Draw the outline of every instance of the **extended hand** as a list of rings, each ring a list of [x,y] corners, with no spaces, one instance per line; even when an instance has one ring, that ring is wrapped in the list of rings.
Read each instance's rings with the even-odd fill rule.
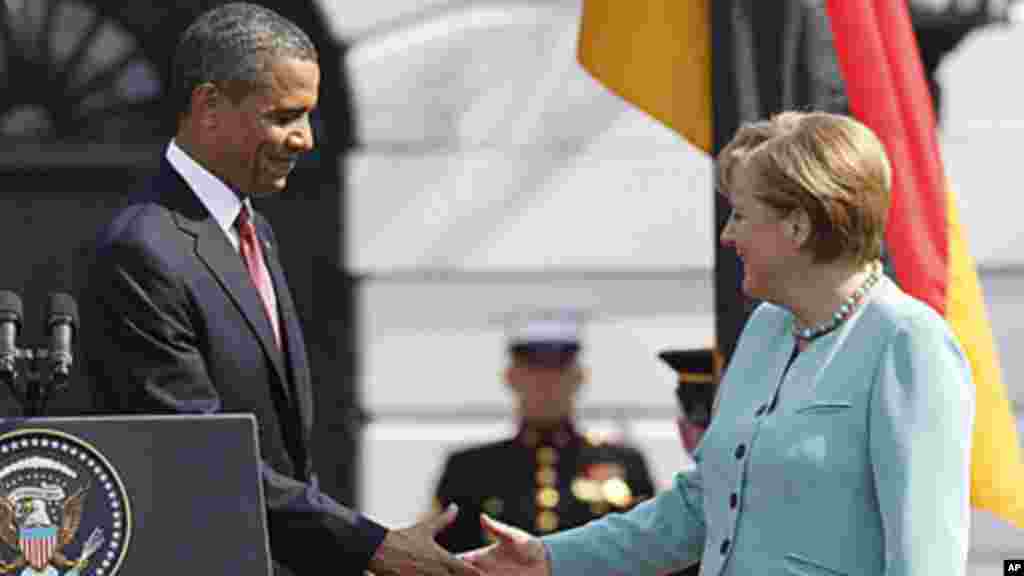
[[[481,525],[493,536],[497,539],[496,543],[489,546],[461,554],[460,558],[471,564],[491,576],[519,575],[530,576],[550,576],[550,568],[544,547],[539,539],[522,530],[501,523],[483,514],[481,514]]]
[[[454,521],[458,508],[452,505],[443,513],[427,519],[406,528],[389,531],[370,562],[369,570],[377,576],[403,576],[408,575],[447,576],[484,576],[477,569],[454,557],[435,542],[436,534]]]

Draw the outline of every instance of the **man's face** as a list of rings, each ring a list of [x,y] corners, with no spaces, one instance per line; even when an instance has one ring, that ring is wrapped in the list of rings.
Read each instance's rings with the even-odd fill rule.
[[[575,397],[583,378],[582,368],[574,361],[562,363],[542,362],[534,362],[527,358],[514,358],[506,372],[507,383],[517,397],[521,419],[536,423],[554,423],[571,415]]]
[[[320,76],[319,65],[312,61],[281,57],[267,59],[261,85],[253,87],[235,104],[230,98],[222,98],[217,118],[217,143],[218,157],[213,160],[216,172],[243,197],[263,197],[279,192],[285,188],[288,176],[294,167],[300,154],[312,150],[314,144],[309,115],[317,105]]]

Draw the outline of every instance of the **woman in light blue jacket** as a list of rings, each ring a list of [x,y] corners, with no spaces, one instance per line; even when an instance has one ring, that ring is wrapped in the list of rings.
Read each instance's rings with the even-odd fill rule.
[[[965,356],[944,320],[925,304],[907,295],[883,274],[879,261],[890,197],[891,169],[882,145],[869,129],[845,115],[792,112],[742,127],[718,158],[719,187],[734,208],[720,240],[735,249],[743,262],[743,291],[762,302],[747,322],[720,387],[717,412],[695,455],[696,469],[676,475],[673,487],[625,514],[612,515],[579,528],[538,539],[483,517],[498,543],[463,557],[491,574],[581,575],[662,574],[702,560],[701,575],[964,576],[968,549],[970,440],[974,414],[973,386]]]

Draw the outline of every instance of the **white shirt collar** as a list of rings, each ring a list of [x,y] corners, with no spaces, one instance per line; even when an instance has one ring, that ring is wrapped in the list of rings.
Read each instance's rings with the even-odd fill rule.
[[[209,212],[235,248],[238,249],[237,233],[234,228],[234,223],[241,209],[242,202],[234,192],[218,178],[193,159],[171,139],[164,156],[175,170],[179,173]]]

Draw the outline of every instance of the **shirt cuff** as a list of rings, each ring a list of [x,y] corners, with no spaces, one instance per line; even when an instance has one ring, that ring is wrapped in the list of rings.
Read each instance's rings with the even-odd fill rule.
[[[374,555],[386,536],[388,529],[364,516],[359,515],[356,526],[358,533],[362,535],[364,548],[361,552],[362,561],[361,565],[365,567],[369,565],[370,560]]]

